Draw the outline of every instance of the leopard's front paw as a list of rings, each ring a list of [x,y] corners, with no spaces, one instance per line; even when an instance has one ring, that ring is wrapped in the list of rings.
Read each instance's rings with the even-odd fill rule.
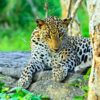
[[[27,80],[27,79],[20,78],[17,83],[17,84],[18,87],[22,87],[26,89],[28,88],[31,83],[31,80]]]
[[[64,79],[61,75],[53,73],[52,78],[53,81],[60,82]]]
[[[57,69],[59,68],[54,68],[52,71],[52,79],[57,82],[60,82],[64,80],[67,75],[67,70],[62,69],[64,68],[61,68]]]

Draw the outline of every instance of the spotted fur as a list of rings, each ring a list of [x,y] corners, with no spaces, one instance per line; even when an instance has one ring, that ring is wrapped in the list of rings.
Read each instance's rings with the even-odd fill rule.
[[[34,74],[37,72],[50,69],[51,67],[52,71],[52,79],[59,82],[65,79],[65,78],[70,71],[75,72],[81,71],[87,67],[91,65],[92,55],[92,49],[90,45],[90,39],[88,38],[78,37],[68,36],[66,32],[67,27],[69,22],[68,19],[66,19],[62,20],[56,17],[49,17],[44,20],[37,20],[38,27],[33,31],[31,38],[31,56],[28,64],[24,69],[18,82],[18,86],[21,86],[27,89],[32,81],[32,77],[34,77]]]

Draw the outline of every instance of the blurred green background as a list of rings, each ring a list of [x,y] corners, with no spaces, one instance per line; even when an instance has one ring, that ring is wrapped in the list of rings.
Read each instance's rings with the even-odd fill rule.
[[[39,16],[39,18],[45,18],[45,10],[44,8],[45,2],[48,2],[48,8],[49,6],[48,15],[51,16],[56,16],[61,17],[61,13],[62,11],[61,7],[60,0],[0,0],[0,51],[29,51],[30,49],[30,39],[31,33],[34,29],[36,26],[35,20],[36,16]],[[77,12],[77,15],[81,25],[81,29],[82,35],[87,37],[89,36],[88,33],[89,32],[88,25],[88,16],[86,8],[86,5],[85,0],[80,7]],[[35,12],[37,13],[34,13]]]

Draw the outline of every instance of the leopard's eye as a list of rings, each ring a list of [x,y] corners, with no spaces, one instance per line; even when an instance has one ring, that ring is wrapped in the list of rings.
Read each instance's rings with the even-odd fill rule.
[[[51,37],[49,33],[47,35],[47,33],[43,36],[46,38],[51,38]]]
[[[47,34],[46,36],[47,38],[51,38],[50,34]]]
[[[63,35],[63,33],[59,33],[59,37],[62,37]]]

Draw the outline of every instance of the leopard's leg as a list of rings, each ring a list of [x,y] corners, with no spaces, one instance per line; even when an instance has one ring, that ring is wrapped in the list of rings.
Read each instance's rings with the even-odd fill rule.
[[[53,79],[54,80],[59,82],[64,80],[68,74],[69,70],[71,72],[73,72],[75,67],[77,63],[76,64],[76,59],[75,55],[72,55],[67,58],[65,59],[67,60],[61,60],[57,59],[59,60],[55,59],[53,60],[52,63],[52,72],[53,74],[52,73]]]
[[[35,75],[35,73],[43,70],[44,68],[44,64],[43,63],[38,61],[31,58],[28,64],[24,69],[22,72],[20,79],[18,81],[17,85],[24,88],[28,88],[31,82],[32,82],[32,77],[34,73]]]
[[[52,68],[53,76],[53,80],[57,81],[61,81],[64,80],[68,73],[68,71],[74,72],[78,72],[76,71],[80,72],[84,69],[88,67],[90,64],[91,66],[91,61],[89,62],[87,58],[87,62],[83,63],[77,55],[73,54],[74,55],[67,57],[69,58],[64,61],[60,61],[55,59],[54,61],[53,59]]]
[[[68,73],[68,67],[64,65],[66,64],[59,62],[55,62],[54,60],[52,68],[52,79],[55,81],[59,82],[64,80]]]

